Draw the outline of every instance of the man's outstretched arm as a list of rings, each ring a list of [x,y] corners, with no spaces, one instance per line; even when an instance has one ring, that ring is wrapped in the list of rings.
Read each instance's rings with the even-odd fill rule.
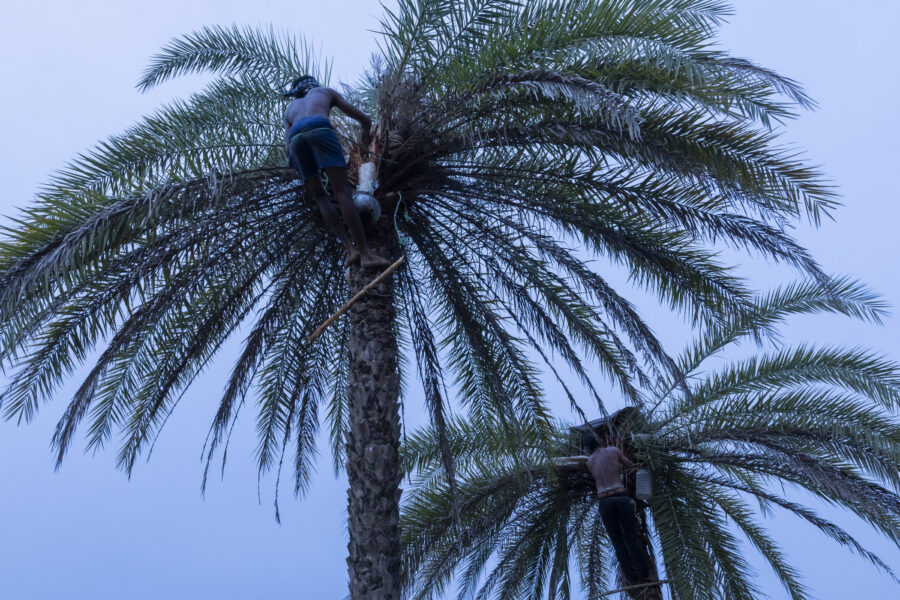
[[[337,91],[331,90],[333,97],[333,105],[350,117],[359,122],[362,128],[362,145],[368,148],[371,138],[371,121],[368,116],[341,96]]]
[[[621,450],[617,448],[619,456],[620,463],[627,469],[631,469],[635,467],[635,464],[627,458]]]

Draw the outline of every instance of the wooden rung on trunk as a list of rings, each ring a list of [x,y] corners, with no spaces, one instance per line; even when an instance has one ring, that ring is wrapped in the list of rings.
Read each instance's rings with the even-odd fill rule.
[[[307,339],[308,344],[314,342],[327,328],[332,323],[340,316],[349,309],[349,307],[369,291],[381,282],[395,270],[403,264],[406,258],[405,253],[392,264],[382,273],[358,292],[333,315],[330,317],[311,334]]]

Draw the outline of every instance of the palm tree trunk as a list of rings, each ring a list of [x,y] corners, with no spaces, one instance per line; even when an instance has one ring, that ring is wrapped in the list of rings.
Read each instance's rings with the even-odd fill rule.
[[[654,581],[660,581],[654,553],[647,523],[647,511],[646,504],[641,503],[637,511],[638,522],[642,540],[642,543],[645,548],[646,555],[649,560],[650,575],[650,579]],[[630,590],[627,593],[632,600],[662,600],[662,585]],[[632,479],[634,475],[632,472]]]
[[[399,461],[400,434],[398,348],[394,330],[393,277],[389,277],[355,303],[348,311],[351,322],[350,342],[349,417],[347,440],[348,510],[349,545],[348,550],[349,591],[351,600],[400,600],[400,586],[399,487],[402,477]],[[374,232],[371,248],[383,256],[391,256],[393,228],[382,219]],[[351,297],[379,273],[357,267],[350,269],[349,284]]]

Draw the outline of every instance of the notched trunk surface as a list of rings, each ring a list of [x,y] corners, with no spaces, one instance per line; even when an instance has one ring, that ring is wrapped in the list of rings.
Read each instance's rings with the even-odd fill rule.
[[[394,315],[393,300],[394,286],[392,275],[354,304],[348,312],[351,321],[349,397],[349,430],[347,435],[348,513],[349,544],[348,563],[350,600],[400,600],[400,585],[399,487],[402,477],[399,461],[400,439],[398,349],[393,327]],[[383,217],[370,236],[371,249],[383,256],[395,258],[396,248],[391,242],[393,229]],[[355,266],[350,270],[349,283],[351,297],[380,273]]]

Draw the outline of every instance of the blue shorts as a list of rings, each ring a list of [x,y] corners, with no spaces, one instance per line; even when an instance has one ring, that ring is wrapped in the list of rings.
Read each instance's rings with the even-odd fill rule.
[[[319,116],[314,116],[297,120],[292,125],[288,133],[290,148],[289,164],[305,178],[317,174],[323,169],[333,167],[346,167],[342,148],[335,131],[327,118]]]

